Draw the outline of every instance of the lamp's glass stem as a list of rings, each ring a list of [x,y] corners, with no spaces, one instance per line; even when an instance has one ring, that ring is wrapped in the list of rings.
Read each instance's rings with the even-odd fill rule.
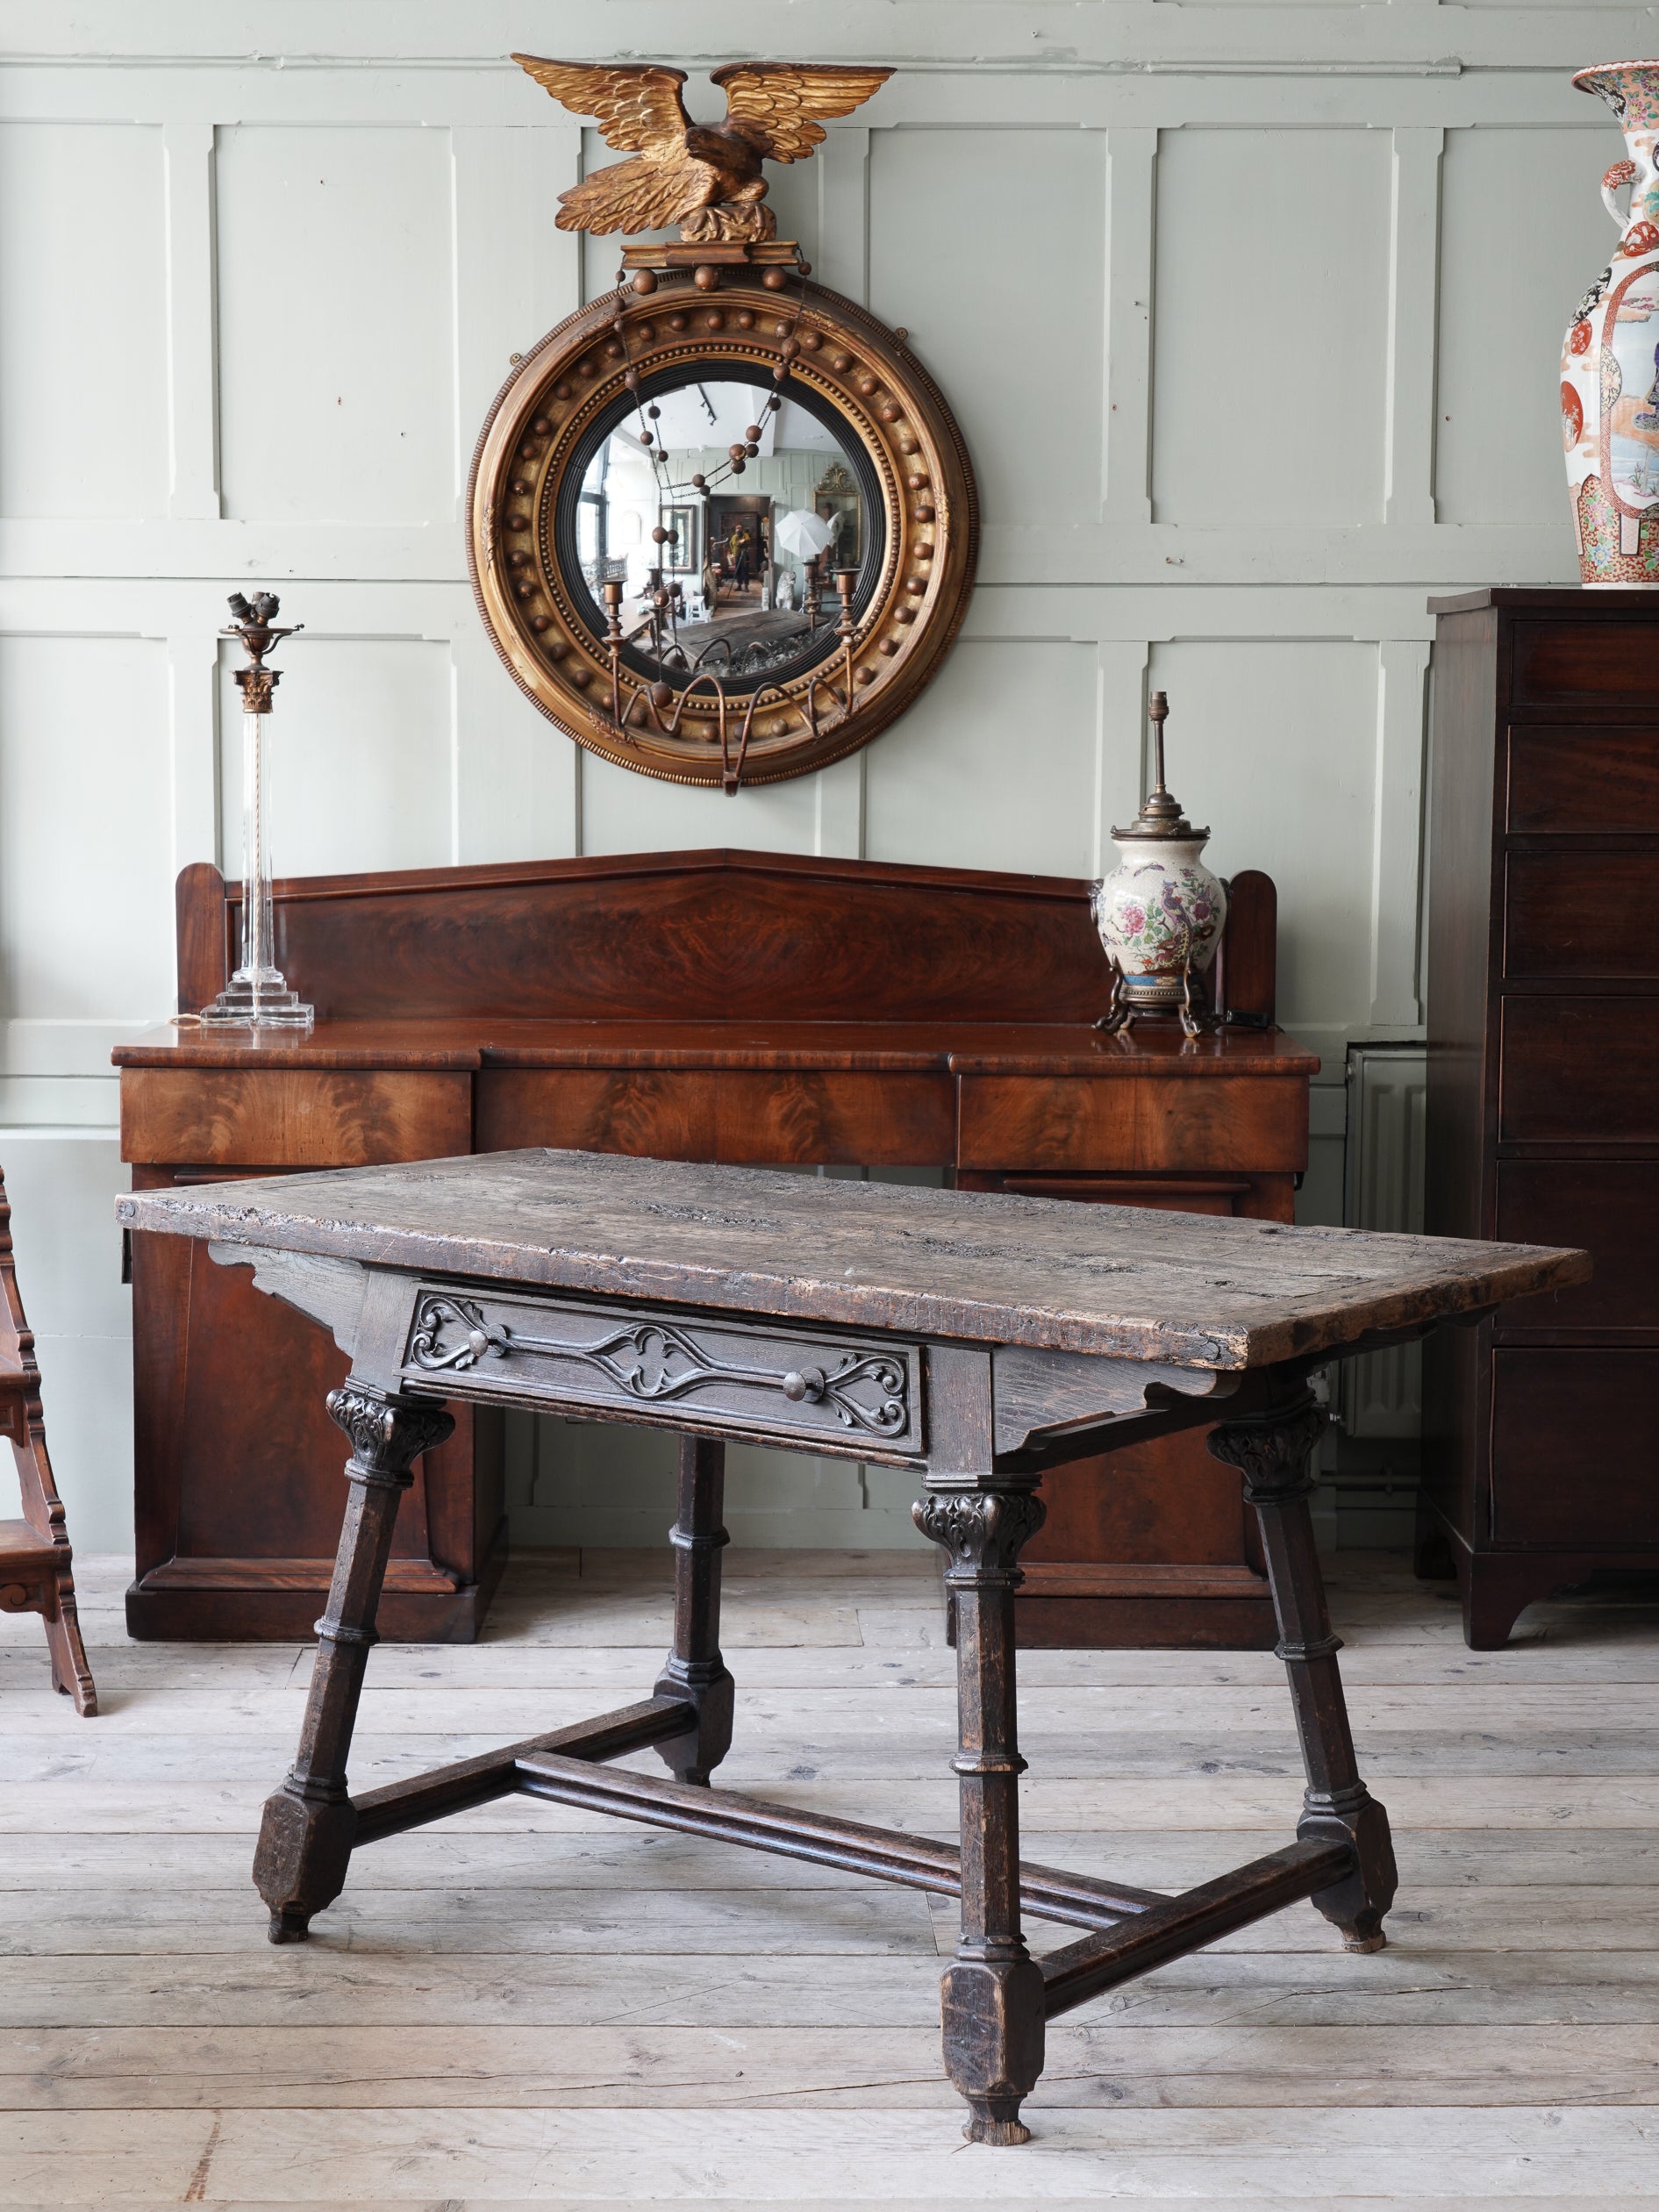
[[[232,981],[247,988],[256,1011],[261,1002],[286,992],[286,984],[275,964],[269,827],[269,772],[268,750],[262,741],[267,715],[251,712],[243,715],[243,897],[240,963]]]
[[[240,963],[213,1004],[201,1010],[202,1023],[213,1027],[310,1031],[315,1011],[290,988],[275,960],[270,826],[270,770],[268,712],[245,712],[243,718],[243,849]],[[244,698],[261,698],[267,708],[277,673],[255,668],[243,673]],[[277,603],[271,598],[268,608],[274,613]]]

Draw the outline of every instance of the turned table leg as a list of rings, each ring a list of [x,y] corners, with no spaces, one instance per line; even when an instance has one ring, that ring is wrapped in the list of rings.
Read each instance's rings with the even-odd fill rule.
[[[654,1686],[654,1694],[685,1699],[697,1708],[697,1729],[656,1747],[661,1757],[681,1781],[704,1786],[731,1745],[735,1686],[724,1664],[719,1643],[721,1586],[721,1551],[730,1539],[722,1523],[726,1445],[721,1441],[685,1435],[680,1441],[677,1514],[669,1537],[676,1553],[674,1646]]]
[[[945,1578],[955,1608],[960,1749],[953,1765],[960,1779],[961,1933],[957,1953],[941,1979],[944,2062],[950,2079],[969,2106],[969,2140],[1013,2145],[1029,2139],[1019,2108],[1041,2073],[1046,2008],[1042,1972],[1027,1951],[1020,1929],[1018,1777],[1026,1765],[1017,1750],[1014,1607],[1019,1550],[1041,1525],[1045,1508],[1030,1489],[1010,1487],[994,1490],[933,1489],[912,1508],[918,1528],[950,1555]]]
[[[333,1901],[343,1887],[357,1825],[347,1784],[346,1765],[390,1547],[400,1494],[411,1485],[413,1461],[452,1434],[454,1420],[440,1405],[382,1391],[351,1380],[328,1395],[328,1412],[354,1445],[346,1471],[350,1489],[326,1609],[317,1626],[319,1641],[297,1757],[282,1786],[265,1805],[254,1869],[254,1885],[270,1909],[269,1937],[275,1943],[304,1941],[312,1915]]]
[[[1341,1641],[1333,1634],[1308,1504],[1313,1481],[1310,1460],[1327,1418],[1305,1391],[1280,1407],[1222,1424],[1208,1436],[1209,1450],[1244,1473],[1244,1496],[1258,1514],[1280,1639],[1277,1650],[1286,1666],[1306,1774],[1305,1810],[1298,1829],[1298,1837],[1349,1839],[1356,1853],[1353,1870],[1343,1880],[1313,1895],[1312,1902],[1341,1930],[1347,1950],[1368,1953],[1385,1946],[1382,1921],[1395,1896],[1397,1875],[1387,1815],[1359,1776],[1336,1655]]]

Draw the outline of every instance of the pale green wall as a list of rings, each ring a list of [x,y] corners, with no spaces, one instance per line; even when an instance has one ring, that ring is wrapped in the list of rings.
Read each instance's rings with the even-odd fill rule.
[[[1174,787],[1214,832],[1215,864],[1269,869],[1281,886],[1284,1019],[1325,1056],[1305,1206],[1327,1220],[1341,1207],[1342,1056],[1350,1039],[1420,1034],[1421,794],[1430,591],[1574,576],[1556,427],[1556,353],[1568,312],[1613,242],[1596,188],[1620,140],[1568,74],[1627,38],[1630,11],[1548,7],[925,0],[765,13],[769,51],[895,63],[897,75],[807,162],[775,172],[771,202],[826,284],[904,326],[962,421],[983,498],[981,581],[955,653],[917,708],[865,753],[815,777],[727,798],[654,783],[582,755],[512,689],[480,630],[463,567],[461,509],[474,433],[512,357],[616,276],[618,245],[559,232],[556,194],[609,154],[504,58],[508,51],[679,55],[695,73],[752,52],[758,16],[728,0],[401,0],[397,9],[318,8],[307,0],[86,0],[11,12],[0,86],[0,1156],[16,1180],[24,1282],[42,1333],[49,1418],[79,1542],[118,1545],[131,1531],[124,1308],[105,1222],[117,1177],[111,1043],[171,1011],[171,881],[185,861],[239,862],[236,715],[215,634],[232,586],[268,580],[307,632],[286,651],[275,816],[283,872],[724,844],[1073,873],[1097,870],[1141,788],[1145,689],[1168,687]],[[612,1440],[530,1453],[518,1440],[521,1530],[656,1536],[667,1507]],[[887,1489],[776,1461],[738,1485],[748,1527],[818,1542],[904,1533]]]

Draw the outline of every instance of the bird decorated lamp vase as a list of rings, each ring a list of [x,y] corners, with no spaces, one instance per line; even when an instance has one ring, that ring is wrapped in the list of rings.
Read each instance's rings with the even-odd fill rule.
[[[1138,1013],[1179,1013],[1189,1034],[1198,1027],[1192,1007],[1192,978],[1205,975],[1213,961],[1227,913],[1226,890],[1200,857],[1211,833],[1191,825],[1164,784],[1163,724],[1168,713],[1167,698],[1160,691],[1150,701],[1156,753],[1155,782],[1133,824],[1112,831],[1120,856],[1119,866],[1096,886],[1092,912],[1100,940],[1114,970],[1112,1005],[1103,1026],[1114,1029],[1126,1026]]]
[[[1581,71],[1572,81],[1578,89],[1599,96],[1612,110],[1625,135],[1627,158],[1611,166],[1602,182],[1602,197],[1621,233],[1610,264],[1590,287],[1568,327],[1562,354],[1560,397],[1562,438],[1584,584],[1594,587],[1655,587],[1659,582],[1659,63],[1647,61],[1614,64]],[[1627,186],[1628,204],[1621,210],[1616,195]]]

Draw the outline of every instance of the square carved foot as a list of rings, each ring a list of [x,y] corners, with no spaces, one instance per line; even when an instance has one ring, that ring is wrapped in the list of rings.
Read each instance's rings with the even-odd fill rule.
[[[269,1941],[278,1944],[306,1941],[311,1917],[334,1901],[344,1886],[356,1832],[357,1815],[349,1800],[310,1801],[283,1789],[266,1801],[254,1866],[254,1884],[270,1911]]]
[[[1298,1827],[1299,1837],[1333,1840],[1346,1837],[1354,1844],[1355,1862],[1352,1871],[1341,1881],[1312,1894],[1311,1902],[1340,1931],[1347,1951],[1368,1955],[1387,1947],[1382,1922],[1394,1899],[1398,1881],[1386,1811],[1360,1783],[1343,1791],[1330,1793],[1325,1805],[1305,1814]]]
[[[941,2010],[946,2070],[969,2108],[970,2118],[963,2131],[968,2140],[1012,2146],[1029,2140],[1030,2130],[1019,2119],[1020,2101],[1033,2087],[1043,2068],[1045,2032],[1045,1991],[1040,1967],[1026,1956],[1015,1958],[954,1960],[941,1980]]]

